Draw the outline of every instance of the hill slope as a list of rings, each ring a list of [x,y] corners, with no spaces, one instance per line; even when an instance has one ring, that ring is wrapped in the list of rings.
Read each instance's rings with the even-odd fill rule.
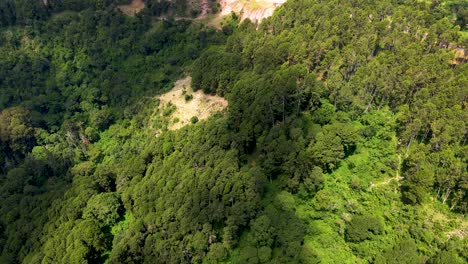
[[[468,64],[461,59],[456,65],[453,45],[464,47],[463,2],[454,1],[429,4],[422,1],[327,1],[289,0],[258,25],[233,15],[219,31],[196,21],[156,18],[170,13],[162,2],[145,1],[145,9],[133,17],[123,14],[116,6],[129,2],[91,1],[86,8],[76,1],[50,1],[50,9],[20,1],[0,2],[0,190],[0,263],[467,263],[466,213],[468,206],[466,140]],[[191,101],[170,89],[182,79],[199,97],[219,100],[222,111],[174,130],[174,107],[162,104],[176,96],[180,106],[189,106]],[[190,12],[179,8],[173,12]]]

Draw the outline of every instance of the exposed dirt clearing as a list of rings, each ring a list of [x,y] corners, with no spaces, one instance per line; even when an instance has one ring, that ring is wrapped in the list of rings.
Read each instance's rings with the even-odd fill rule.
[[[168,92],[156,98],[160,100],[160,106],[163,110],[170,103],[176,106],[176,110],[172,114],[170,118],[169,130],[173,130],[178,129],[190,123],[190,119],[195,116],[200,120],[206,119],[216,112],[222,111],[228,106],[228,102],[222,97],[204,94],[201,90],[194,92],[191,87],[191,77],[187,77],[176,82],[174,88]],[[194,96],[191,100],[185,101],[185,95]],[[173,121],[179,119],[178,123]]]
[[[282,5],[287,0],[224,0],[220,0],[221,8],[221,16],[229,15],[232,12],[234,12],[241,15],[241,21],[248,18],[254,23],[260,23],[262,19],[271,16],[276,8]]]
[[[127,5],[121,5],[117,7],[125,14],[129,16],[134,16],[138,13],[143,9],[144,9],[145,5],[143,1],[144,0],[133,0],[131,4]]]

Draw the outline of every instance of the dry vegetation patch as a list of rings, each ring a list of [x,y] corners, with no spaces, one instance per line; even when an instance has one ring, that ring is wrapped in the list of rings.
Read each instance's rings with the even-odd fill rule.
[[[464,238],[468,237],[468,226],[465,224],[466,225],[461,227],[461,228],[453,230],[447,233],[448,240],[449,239],[451,239],[453,237],[457,237],[461,239],[466,239]]]
[[[457,65],[464,62],[468,62],[468,51],[465,49],[461,47],[458,47],[454,49],[454,59],[452,63],[453,64]]]
[[[228,106],[228,102],[224,98],[217,96],[204,94],[201,90],[194,92],[191,87],[191,77],[187,77],[176,82],[174,88],[168,92],[162,95],[157,97],[160,101],[159,107],[162,109],[161,113],[164,114],[164,109],[168,107],[175,106],[175,110],[170,115],[170,119],[168,129],[173,130],[178,129],[190,123],[192,117],[197,117],[199,121],[206,119],[216,112],[222,111]]]

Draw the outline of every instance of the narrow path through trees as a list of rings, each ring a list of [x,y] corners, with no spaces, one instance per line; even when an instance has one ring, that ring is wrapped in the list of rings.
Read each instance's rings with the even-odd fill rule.
[[[394,181],[398,182],[404,179],[400,174],[402,162],[401,155],[400,153],[398,156],[398,166],[396,172],[395,177],[390,178],[385,180],[381,182],[375,183],[370,183],[372,184],[368,187],[367,191],[371,191],[372,189],[380,186],[387,185],[391,182]]]

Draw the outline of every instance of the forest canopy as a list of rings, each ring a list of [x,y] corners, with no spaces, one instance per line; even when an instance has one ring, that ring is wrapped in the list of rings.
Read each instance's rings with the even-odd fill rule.
[[[433,1],[289,0],[258,26],[231,13],[219,29],[204,21],[187,19],[198,16],[187,1],[145,1],[145,9],[134,16],[126,16],[117,7],[130,1],[100,0],[53,0],[41,1],[8,0],[0,1],[0,263],[466,263],[468,259],[468,222],[465,218],[468,208],[467,133],[468,59],[468,5],[462,0]],[[177,80],[191,75],[193,89],[224,97],[229,103],[228,108],[203,121],[194,116],[189,124],[177,130],[169,130],[175,105],[161,106],[157,96],[171,89]],[[217,4],[209,2],[214,13]]]

